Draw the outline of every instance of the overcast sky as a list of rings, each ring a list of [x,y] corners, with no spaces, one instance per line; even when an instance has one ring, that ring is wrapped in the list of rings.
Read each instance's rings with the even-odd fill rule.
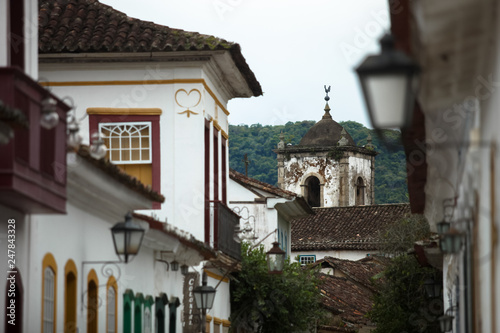
[[[324,110],[324,85],[331,86],[330,101],[331,113],[335,121],[354,120],[371,128],[354,69],[367,54],[379,52],[378,40],[389,27],[387,0],[314,0],[308,1],[286,0],[100,0],[129,16],[171,27],[216,36],[241,45],[243,54],[262,87],[264,95],[259,97],[232,99],[228,106],[230,124],[249,124],[260,123],[264,125],[284,124],[289,121],[320,120]]]

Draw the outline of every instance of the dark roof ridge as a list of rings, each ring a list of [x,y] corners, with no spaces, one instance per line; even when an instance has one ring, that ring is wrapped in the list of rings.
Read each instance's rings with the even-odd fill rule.
[[[313,207],[314,210],[331,209],[355,209],[353,208],[358,209],[361,207],[367,207],[367,208],[371,207],[390,206],[408,206],[411,204],[409,203],[389,203],[387,204],[376,204],[368,205],[348,206],[342,206],[322,207]]]
[[[247,185],[256,187],[260,189],[277,195],[283,197],[287,199],[291,199],[298,196],[296,193],[286,190],[280,188],[275,186],[258,180],[244,175],[236,170],[230,168],[230,173],[229,171],[230,178],[234,180],[242,185]]]

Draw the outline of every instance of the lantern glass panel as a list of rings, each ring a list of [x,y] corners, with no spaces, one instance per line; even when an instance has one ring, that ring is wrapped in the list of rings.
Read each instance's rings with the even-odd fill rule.
[[[365,97],[369,106],[372,125],[376,128],[381,128],[402,127],[405,123],[408,93],[407,92],[410,78],[404,73],[390,73],[388,74],[378,74],[364,75],[362,83]]]

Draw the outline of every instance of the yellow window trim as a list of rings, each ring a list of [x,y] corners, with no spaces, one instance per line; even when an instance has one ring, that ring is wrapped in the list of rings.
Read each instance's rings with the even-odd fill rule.
[[[229,320],[223,319],[222,322],[223,327],[229,327],[231,326],[231,322]]]
[[[229,138],[229,137],[227,133],[223,130],[222,129],[220,130],[222,137],[224,137],[227,141]]]
[[[88,274],[87,279],[87,324],[87,328],[88,330],[89,314],[89,309],[88,311],[89,301],[88,303],[89,292],[88,287],[91,281],[92,283],[92,280],[95,284],[97,289],[97,295],[99,295],[99,289],[98,291],[99,285],[98,278],[95,270],[93,269],[91,269]],[[98,318],[98,311],[96,311],[95,316],[95,321],[97,324],[99,323]]]
[[[75,282],[76,286],[78,285],[78,281],[77,277],[78,277],[76,264],[75,263],[72,259],[69,259],[66,264],[65,267],[65,271],[64,275],[65,279],[64,302],[65,302],[64,313],[64,330],[65,332],[69,331],[68,328],[68,323],[67,321],[66,323],[69,306],[66,301],[67,299],[68,286],[67,285],[67,278],[68,274],[72,273],[73,274],[75,278]],[[70,300],[75,303],[75,315],[76,313],[76,304],[77,300],[75,298],[74,300]],[[77,321],[78,316],[76,315],[75,318]],[[75,325],[76,327],[76,322]]]
[[[206,317],[206,322],[209,323],[212,321],[213,317],[207,314]]]
[[[214,317],[213,320],[215,325],[221,325],[223,322],[223,320],[217,317]]]
[[[118,289],[117,282],[114,276],[110,276],[107,283],[106,290],[106,299],[108,302],[108,292],[110,288],[113,288],[115,292],[115,322],[114,326],[116,332],[118,329]],[[106,309],[106,329],[108,326],[108,321],[107,323],[108,318],[107,313],[107,307]]]
[[[209,87],[204,79],[174,79],[170,80],[142,80],[112,81],[70,81],[48,82],[40,82],[39,84],[43,86],[97,86],[120,85],[147,85],[170,84],[203,84],[205,89],[215,101],[217,106],[221,108],[226,115],[230,114],[228,110],[224,107],[215,94]]]
[[[125,115],[123,114],[130,115],[161,115],[163,111],[159,108],[118,108],[96,107],[87,108],[87,114],[92,115]]]
[[[215,279],[219,281],[226,282],[226,283],[229,282],[229,279],[226,277],[221,276],[217,274],[207,270],[204,270],[207,275],[208,276]]]
[[[42,295],[41,299],[42,303],[41,310],[42,308],[41,315],[42,313],[41,320],[41,327],[43,331],[44,306],[45,279],[44,274],[46,268],[49,267],[53,270],[54,274],[54,327],[53,332],[56,333],[57,329],[56,330],[57,318],[57,265],[54,257],[49,251],[44,257],[42,261]]]

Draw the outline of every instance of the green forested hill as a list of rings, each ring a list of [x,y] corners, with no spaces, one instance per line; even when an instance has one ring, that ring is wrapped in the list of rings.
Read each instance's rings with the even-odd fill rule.
[[[250,125],[229,125],[229,147],[230,167],[242,173],[246,172],[243,160],[244,155],[247,154],[250,161],[248,168],[248,176],[270,184],[276,185],[277,179],[277,165],[276,154],[271,150],[276,148],[281,130],[285,137],[285,143],[298,144],[303,136],[315,123],[314,121],[302,121],[293,123],[289,122],[285,125],[264,125],[258,124]],[[354,121],[339,122],[350,134],[359,147],[365,145],[368,134],[372,135],[374,145],[379,153],[376,158],[375,167],[375,200],[377,204],[408,202],[405,165],[405,155],[400,139],[400,132],[395,130],[384,130],[385,144],[381,141],[373,131]]]

